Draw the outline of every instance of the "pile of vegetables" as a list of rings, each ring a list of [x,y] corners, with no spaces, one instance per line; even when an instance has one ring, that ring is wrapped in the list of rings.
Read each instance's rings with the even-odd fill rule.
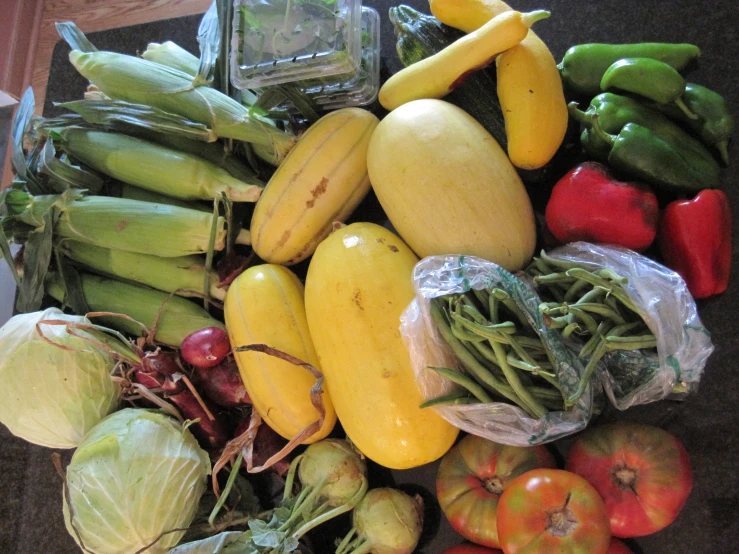
[[[731,263],[731,208],[719,186],[734,125],[723,97],[680,76],[699,48],[671,44],[576,45],[559,64],[534,30],[553,14],[542,9],[522,14],[499,0],[430,0],[431,16],[402,5],[389,9],[403,68],[379,90],[379,103],[390,112],[381,120],[365,108],[324,109],[295,85],[240,91],[231,85],[229,56],[234,6],[228,0],[215,0],[199,28],[200,58],[169,42],[148,45],[141,57],[100,51],[70,22],[57,27],[72,49],[68,60],[90,84],[84,99],[59,105],[71,112],[53,119],[33,117],[34,93],[27,91],[14,120],[12,138],[14,181],[0,193],[0,250],[18,286],[17,314],[0,329],[0,373],[6,388],[0,419],[16,436],[47,448],[76,448],[63,474],[64,519],[81,550],[101,554],[267,554],[310,553],[323,525],[351,511],[352,528],[332,533],[336,554],[411,554],[422,541],[425,508],[421,497],[370,482],[378,467],[404,471],[440,460],[435,493],[442,511],[460,536],[481,546],[457,546],[446,554],[582,551],[597,554],[629,552],[619,540],[655,533],[675,520],[693,487],[690,463],[681,441],[660,429],[634,424],[597,425],[577,438],[561,471],[544,443],[587,426],[601,391],[630,405],[693,392],[712,349],[709,338],[692,341],[699,352],[685,368],[659,341],[667,332],[651,313],[678,298],[686,307],[674,343],[704,334],[693,300],[726,291]],[[545,244],[609,245],[634,271],[627,276],[605,257],[574,261],[536,247]],[[419,257],[458,263],[435,290],[420,290]],[[428,299],[418,349],[401,332],[401,322],[418,298]],[[492,265],[516,290],[487,279],[482,286],[468,286],[464,260]],[[397,234],[373,222],[345,222],[375,198]],[[523,443],[506,430],[524,421],[534,427],[562,420],[572,425],[560,434],[540,429]],[[569,122],[581,125],[580,147],[589,160],[574,167],[565,135]],[[502,433],[505,444],[458,432],[483,412],[485,432]],[[531,187],[553,187],[544,211],[532,200]],[[424,374],[448,387],[442,396],[427,397]],[[653,282],[655,272],[677,286],[672,297]],[[627,288],[636,280],[647,290],[637,302]],[[638,253],[661,259],[678,274]]]

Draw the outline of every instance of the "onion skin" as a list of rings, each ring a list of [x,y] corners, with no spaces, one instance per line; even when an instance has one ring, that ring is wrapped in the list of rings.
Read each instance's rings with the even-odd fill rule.
[[[195,373],[198,379],[197,383],[198,387],[211,401],[220,406],[227,408],[250,405],[251,400],[241,377],[237,366],[233,358],[229,357],[217,365],[210,368],[195,367]]]

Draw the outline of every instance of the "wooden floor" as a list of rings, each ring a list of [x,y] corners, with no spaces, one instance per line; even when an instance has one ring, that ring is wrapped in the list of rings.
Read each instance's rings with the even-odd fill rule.
[[[32,83],[36,101],[36,111],[40,114],[43,106],[53,50],[59,38],[54,26],[56,22],[73,21],[85,32],[91,32],[206,12],[213,0],[45,0],[36,49]]]

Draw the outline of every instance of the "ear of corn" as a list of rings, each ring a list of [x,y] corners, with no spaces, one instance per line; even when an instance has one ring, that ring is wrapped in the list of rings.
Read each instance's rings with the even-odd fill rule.
[[[213,211],[212,203],[187,201],[167,196],[145,189],[136,186],[123,183],[112,183],[107,186],[106,194],[108,196],[141,201],[152,203],[170,205],[188,209],[201,211],[209,213]]]
[[[172,41],[167,41],[163,43],[149,43],[146,49],[141,56],[146,60],[173,68],[194,77],[198,74],[199,68],[199,59],[195,56]]]
[[[54,133],[62,138],[61,145],[66,152],[94,169],[121,181],[169,196],[184,199],[211,200],[223,191],[231,201],[256,201],[262,193],[263,183],[254,177],[248,184],[233,177],[225,170],[199,157],[128,135],[72,127]]]
[[[155,336],[155,341],[170,346],[179,347],[184,339],[194,331],[211,326],[224,328],[223,324],[209,315],[204,309],[191,301],[177,296],[171,297],[166,293],[142,286],[90,274],[80,274],[83,294],[91,312],[107,312],[126,315],[145,325],[151,330],[163,304]],[[92,322],[99,322],[105,325],[133,335],[142,335],[142,327],[122,317],[107,317],[94,318]],[[45,282],[47,293],[60,302],[64,302],[65,291],[62,279],[57,273],[49,273]]]
[[[69,195],[32,196],[24,192],[14,190],[5,196],[5,206],[18,221],[37,227],[44,226],[43,214],[55,206],[61,211],[54,231],[56,235],[104,247],[165,257],[175,257],[208,252],[213,218],[212,214],[173,206],[113,197]],[[226,232],[224,218],[218,217],[215,250],[221,250],[225,245]]]
[[[164,258],[145,254],[122,251],[88,244],[76,240],[64,239],[58,243],[57,247],[62,254],[96,272],[117,278],[137,282],[165,292],[176,292],[181,296],[194,296],[191,292],[202,293],[205,274],[205,258],[196,255],[172,258]],[[215,272],[211,272],[211,286],[209,292],[211,297],[221,300],[225,298],[225,290],[214,286],[219,281]]]
[[[219,136],[269,146],[274,150],[278,160],[282,159],[293,145],[295,137],[277,129],[271,121],[251,114],[246,107],[211,87],[194,85],[189,75],[169,67],[131,56],[109,52],[82,52],[75,50],[70,53],[70,61],[80,73],[109,97],[153,106],[165,111],[182,115],[194,121],[208,125]]]

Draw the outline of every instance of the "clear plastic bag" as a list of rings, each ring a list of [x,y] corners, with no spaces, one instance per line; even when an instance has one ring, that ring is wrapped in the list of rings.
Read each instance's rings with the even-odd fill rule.
[[[578,264],[590,271],[606,267],[629,279],[623,288],[638,309],[641,316],[657,339],[657,355],[646,356],[642,353],[623,351],[610,353],[599,366],[598,373],[602,385],[610,401],[620,410],[668,398],[680,398],[696,390],[707,360],[714,348],[708,331],[701,323],[695,302],[682,278],[675,272],[651,259],[625,248],[576,242],[548,252],[549,257]]]
[[[424,258],[416,265],[413,275],[416,297],[402,315],[400,331],[409,350],[414,371],[422,394],[427,400],[451,393],[459,387],[426,368],[430,366],[442,366],[462,371],[462,367],[432,322],[430,312],[430,300],[445,295],[483,289],[500,288],[506,291],[522,310],[555,361],[555,372],[566,395],[570,395],[576,390],[583,367],[579,360],[564,344],[558,333],[546,328],[538,311],[539,299],[530,285],[493,263],[476,257],[447,255]],[[585,393],[569,411],[550,412],[541,419],[532,418],[517,406],[501,402],[497,403],[460,405],[437,405],[427,409],[435,409],[443,418],[464,431],[501,443],[518,446],[528,446],[550,442],[585,428],[591,416],[593,399],[592,386],[588,384]]]

